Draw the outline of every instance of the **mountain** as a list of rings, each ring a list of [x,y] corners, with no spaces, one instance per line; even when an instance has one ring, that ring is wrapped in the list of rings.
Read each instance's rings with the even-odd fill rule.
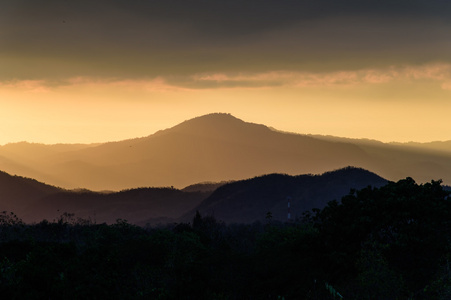
[[[87,190],[66,190],[39,182],[33,179],[10,175],[4,172],[0,172],[0,211],[13,212],[26,223],[39,222],[45,219],[50,221],[57,220],[63,213],[75,214],[75,218],[89,219],[98,223],[113,223],[118,219],[125,219],[132,223],[145,225],[144,221],[151,218],[153,223],[164,222],[171,220],[189,211],[212,193],[212,191],[183,191],[172,188],[141,188],[108,193],[104,192],[94,192]]]
[[[182,191],[189,192],[212,192],[221,186],[226,185],[224,184],[230,183],[230,181],[228,182],[222,181],[224,182],[213,183],[215,182],[200,183],[191,185],[186,187],[182,189]]]
[[[56,177],[67,188],[86,188],[94,190],[118,190],[143,186],[171,186],[182,187],[199,182],[212,181],[237,180],[274,172],[291,174],[310,173],[318,173],[350,165],[359,165],[368,157],[361,149],[349,143],[328,142],[301,135],[279,133],[265,126],[245,122],[227,114],[211,114],[186,121],[172,128],[158,132],[147,137],[109,143],[62,152],[41,155],[39,161],[28,160],[27,165],[46,174],[46,182],[53,184]],[[0,155],[9,156],[4,149],[0,149]],[[26,170],[22,170],[21,176],[29,174]],[[15,169],[5,169],[10,173],[15,173]],[[39,174],[34,178],[41,179]],[[8,156],[13,160],[16,157]]]
[[[245,122],[228,114],[215,113],[188,120],[171,128],[159,131],[149,136],[116,142],[86,145],[65,145],[11,144],[0,147],[0,169],[12,174],[35,178],[41,181],[66,188],[87,188],[91,190],[120,190],[140,187],[169,186],[181,188],[200,182],[218,182],[244,179],[271,173],[281,173],[292,175],[312,173],[319,174],[351,165],[367,169],[393,181],[409,176],[420,182],[426,182],[432,179],[443,179],[445,184],[451,184],[451,150],[447,152],[445,144],[431,150],[431,147],[416,147],[405,144],[390,144],[373,141],[296,134],[281,132],[262,125]]]
[[[415,142],[401,143],[397,143],[393,142],[392,144],[396,145],[407,146],[415,148],[423,149],[432,151],[436,151],[448,153],[451,152],[451,141],[436,141],[432,142],[422,143]]]
[[[68,191],[50,195],[42,198],[29,205],[28,208],[21,217],[28,222],[38,222],[43,219],[52,220],[58,219],[65,212],[73,214],[75,218],[87,219],[97,223],[114,223],[119,219],[123,219],[133,224],[146,225],[146,223],[154,224],[171,222],[177,217],[187,212],[197,205],[208,196],[212,192],[185,192],[171,188],[137,188],[139,189],[125,190],[120,192],[104,193],[86,191],[80,192]]]
[[[63,144],[47,145],[35,143],[19,142],[0,146],[0,169],[11,174],[20,175],[29,178],[34,178],[42,182],[46,182],[55,186],[63,186],[67,188],[71,188],[82,187],[80,186],[74,185],[60,177],[53,167],[55,161],[62,155],[78,150],[95,146],[99,144]]]
[[[408,177],[412,177],[418,182],[428,182],[433,179],[434,180],[442,179],[445,184],[451,184],[451,141],[426,143],[384,143],[377,141],[365,139],[353,139],[324,136],[316,136],[314,137],[325,141],[344,142],[348,142],[357,146],[371,158],[359,166],[372,171],[390,180],[394,181]]]
[[[292,176],[280,174],[272,174],[234,182],[206,183],[193,185],[181,190],[173,188],[141,188],[112,192],[94,192],[87,190],[67,190],[41,183],[32,179],[15,176],[0,171],[0,211],[11,211],[28,223],[39,222],[45,219],[50,221],[57,220],[65,213],[74,214],[76,218],[87,219],[97,223],[114,223],[118,219],[125,219],[131,223],[142,225],[191,220],[197,210],[204,214],[214,214],[217,218],[229,222],[250,222],[264,218],[267,212],[271,212],[275,220],[285,220],[287,210],[287,197],[291,198],[293,216],[300,216],[305,210],[324,207],[328,201],[342,198],[351,188],[358,189],[369,185],[378,186],[385,184],[386,180],[366,170],[349,167],[320,175],[304,175]]]
[[[325,173],[321,175],[304,175],[292,176],[280,174],[272,174],[230,183],[220,187],[191,211],[183,216],[180,220],[189,221],[198,210],[202,215],[212,215],[217,219],[227,222],[248,223],[259,220],[264,220],[269,211],[273,220],[286,221],[288,210],[287,205],[290,198],[290,209],[293,218],[302,216],[303,212],[316,208],[322,209],[330,201],[335,200],[339,201],[341,197],[349,193],[351,189],[361,189],[368,186],[379,187],[384,185],[388,182],[381,177],[364,169],[348,167],[343,169]]]
[[[18,176],[12,176],[4,172],[0,171],[0,211],[12,211],[19,215],[23,214],[29,204],[47,196],[64,191],[62,189],[39,182],[35,180]]]
[[[87,190],[66,190],[44,184],[32,179],[14,176],[0,171],[0,211],[12,211],[27,223],[39,222],[45,219],[51,221],[56,220],[65,213],[75,214],[75,219],[82,218],[98,223],[114,223],[118,219],[124,219],[131,223],[140,225],[179,222],[190,222],[197,211],[204,215],[212,215],[225,222],[241,222],[248,223],[264,219],[270,211],[273,220],[287,221],[287,203],[290,199],[292,218],[301,217],[303,212],[316,208],[323,208],[330,200],[339,200],[353,189],[358,190],[368,186],[379,187],[384,185],[389,181],[371,172],[360,168],[348,167],[318,175],[302,175],[292,176],[284,174],[270,174],[249,179],[225,183],[203,183],[189,186],[182,190],[171,188],[141,188],[112,192],[94,192]]]

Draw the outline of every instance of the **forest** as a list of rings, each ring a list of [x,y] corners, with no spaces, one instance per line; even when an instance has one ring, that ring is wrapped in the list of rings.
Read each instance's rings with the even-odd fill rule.
[[[265,221],[249,224],[225,223],[210,215],[195,214],[191,222],[139,227],[119,218],[113,225],[99,224],[64,212],[57,220],[26,224],[12,212],[3,212],[0,216],[0,293],[4,299],[422,299],[451,299],[451,197],[438,180],[418,185],[411,177],[376,188],[369,186],[359,190],[352,190],[340,200],[329,202],[325,208],[305,212],[302,217],[290,222],[280,222],[272,219],[272,212],[267,212]]]

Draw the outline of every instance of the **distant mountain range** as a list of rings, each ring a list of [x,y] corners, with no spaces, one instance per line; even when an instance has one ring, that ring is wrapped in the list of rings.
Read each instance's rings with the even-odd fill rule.
[[[146,137],[100,144],[50,145],[23,143],[8,144],[0,147],[0,169],[9,173],[32,178],[49,184],[71,189],[76,188],[85,188],[98,191],[107,190],[115,191],[140,187],[165,187],[172,186],[180,188],[200,182],[216,182],[246,179],[266,174],[279,173],[292,175],[303,174],[318,174],[348,166],[360,167],[376,173],[389,180],[397,180],[409,176],[420,182],[426,182],[432,179],[442,179],[445,184],[451,184],[451,141],[423,144],[413,143],[401,144],[323,136],[304,135],[281,132],[262,125],[244,122],[228,114],[211,114],[189,120],[169,129],[163,130]]]
[[[215,183],[197,184],[181,190],[173,188],[142,188],[113,192],[94,192],[86,190],[66,190],[47,185],[33,180],[0,172],[0,211],[12,211],[27,223],[39,222],[45,219],[51,221],[56,220],[65,213],[74,213],[76,218],[87,219],[97,223],[113,223],[118,219],[124,219],[139,225],[175,222],[190,222],[197,210],[204,215],[212,215],[225,222],[242,222],[246,223],[264,219],[269,211],[273,219],[283,221],[287,220],[287,199],[290,198],[293,218],[301,216],[304,211],[314,208],[323,208],[330,200],[339,200],[352,189],[360,189],[369,185],[374,186],[384,185],[387,181],[373,173],[362,169],[350,167],[320,175],[305,175],[293,176],[278,174],[271,174],[244,180],[226,183]]]

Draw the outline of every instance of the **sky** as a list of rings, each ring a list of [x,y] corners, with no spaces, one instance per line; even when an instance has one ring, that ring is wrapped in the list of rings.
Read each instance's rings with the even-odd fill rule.
[[[229,113],[245,121],[264,124],[280,130],[305,134],[320,134],[356,138],[368,138],[388,142],[451,140],[451,2],[444,0],[247,0],[138,0],[134,1],[118,0],[75,1],[63,0],[0,0],[0,144],[22,141],[45,143],[87,143],[113,141],[149,135],[200,115],[216,112]]]

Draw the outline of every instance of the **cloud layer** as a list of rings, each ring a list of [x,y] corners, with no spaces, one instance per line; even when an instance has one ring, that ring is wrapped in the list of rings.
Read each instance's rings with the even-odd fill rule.
[[[451,62],[451,45],[449,41],[451,30],[451,3],[437,0],[395,1],[382,0],[376,1],[343,0],[293,1],[260,0],[240,1],[201,0],[187,1],[178,0],[134,1],[115,0],[91,1],[57,1],[51,0],[37,1],[27,0],[7,1],[0,3],[0,79],[23,79],[66,78],[82,76],[133,78],[145,77],[191,75],[206,72],[219,73],[228,72],[311,71],[354,70],[401,64],[422,64],[436,61]]]
[[[136,1],[116,0],[80,1],[58,0],[2,0],[0,6],[0,143],[21,140],[44,142],[94,142],[142,136],[202,114],[214,112],[229,112],[243,119],[272,126],[282,130],[390,140],[415,140],[450,139],[451,125],[449,121],[451,82],[451,2],[439,0],[295,0],[144,0]]]
[[[431,83],[444,90],[451,90],[451,64],[437,63],[418,66],[393,66],[376,69],[367,69],[321,72],[291,71],[273,71],[256,73],[244,72],[234,72],[212,73],[206,72],[183,76],[159,76],[152,78],[146,78],[124,79],[112,77],[99,78],[91,77],[74,77],[57,81],[53,80],[8,80],[0,81],[0,88],[15,90],[32,93],[41,93],[50,92],[54,89],[63,89],[67,87],[80,87],[96,89],[101,86],[106,87],[113,87],[128,90],[137,90],[151,92],[187,91],[201,89],[224,89],[247,88],[256,89],[279,88],[283,87],[300,89],[305,88],[328,88],[349,89],[366,85],[381,86],[389,84],[418,84]]]

